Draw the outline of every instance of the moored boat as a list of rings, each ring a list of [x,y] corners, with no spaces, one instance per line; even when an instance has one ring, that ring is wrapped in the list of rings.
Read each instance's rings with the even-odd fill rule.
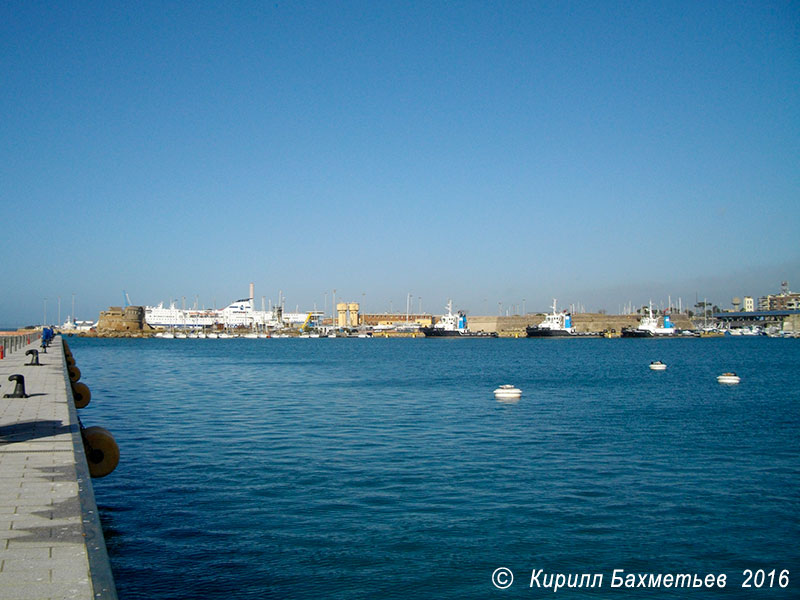
[[[664,322],[663,327],[658,327],[658,318],[653,316],[652,305],[651,301],[647,314],[642,316],[639,325],[635,328],[622,328],[621,337],[626,338],[641,338],[664,337],[673,336],[676,332],[674,325],[671,321],[669,313],[664,315]]]
[[[535,326],[530,326],[526,327],[526,331],[527,337],[564,337],[577,335],[571,321],[571,315],[568,311],[557,312],[556,308],[557,304],[556,299],[553,299],[552,313],[546,316],[544,320]]]
[[[425,327],[421,327],[420,330],[426,337],[497,337],[497,333],[490,333],[482,331],[475,332],[468,329],[467,318],[464,312],[452,313],[452,300],[449,300],[447,307],[448,313],[442,316],[438,322],[431,326]]]

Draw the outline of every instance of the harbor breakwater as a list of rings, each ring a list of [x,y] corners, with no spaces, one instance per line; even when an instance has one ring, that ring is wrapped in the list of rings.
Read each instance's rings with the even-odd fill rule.
[[[634,328],[638,326],[641,317],[637,315],[611,315],[596,313],[580,313],[572,315],[572,325],[578,333],[600,333],[606,331],[620,332],[624,328],[630,327]],[[516,333],[524,334],[527,326],[539,324],[546,316],[542,314],[529,314],[524,316],[479,316],[469,317],[469,325],[472,330],[491,332],[512,335]],[[671,315],[672,321],[677,329],[695,329],[687,315],[683,314]]]
[[[86,456],[93,450],[86,443],[85,431],[100,429],[94,426],[84,430],[77,415],[76,404],[88,404],[88,388],[77,383],[81,374],[59,336],[49,345],[40,343],[41,333],[3,336],[8,351],[0,361],[0,532],[0,599],[53,598],[116,600],[116,593],[91,482],[96,461]],[[83,396],[73,395],[73,390],[82,390]]]

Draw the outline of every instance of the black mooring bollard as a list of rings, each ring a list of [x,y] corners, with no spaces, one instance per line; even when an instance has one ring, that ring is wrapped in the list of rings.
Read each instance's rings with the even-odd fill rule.
[[[25,355],[31,355],[31,361],[24,366],[42,366],[39,362],[39,351],[35,349],[30,349],[25,352]]]
[[[4,394],[4,398],[28,398],[29,396],[25,393],[24,376],[20,374],[13,374],[8,377],[8,380],[16,383],[15,389],[13,393],[9,394]]]

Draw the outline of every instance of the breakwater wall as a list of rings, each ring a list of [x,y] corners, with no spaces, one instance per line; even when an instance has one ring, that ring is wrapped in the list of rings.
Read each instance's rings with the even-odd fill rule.
[[[0,509],[0,598],[65,598],[85,600],[116,600],[116,594],[90,476],[89,452],[77,414],[74,390],[80,375],[58,335],[47,348],[40,345],[38,336],[34,335],[28,343],[11,345],[12,350],[0,362]],[[78,394],[79,403],[88,402],[88,388]]]
[[[525,328],[529,325],[537,325],[544,320],[545,314],[527,314],[529,315],[506,316],[468,316],[468,323],[471,330],[477,331],[496,332],[502,335],[512,335],[525,332]],[[572,315],[572,323],[578,333],[596,333],[613,330],[619,332],[625,327],[636,327],[640,319],[639,315],[611,315],[596,313],[581,313]],[[678,314],[670,316],[677,329],[694,329],[687,315]]]

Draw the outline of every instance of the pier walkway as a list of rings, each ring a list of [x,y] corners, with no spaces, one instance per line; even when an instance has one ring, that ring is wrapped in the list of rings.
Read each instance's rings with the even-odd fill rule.
[[[74,405],[61,336],[57,336],[45,353],[39,353],[40,366],[26,366],[32,357],[24,354],[29,349],[41,350],[38,339],[5,356],[0,362],[0,600],[45,599],[85,599],[116,600],[116,594],[85,456],[76,409]],[[6,398],[2,395],[14,393],[15,383],[8,376],[22,373],[28,398]]]

